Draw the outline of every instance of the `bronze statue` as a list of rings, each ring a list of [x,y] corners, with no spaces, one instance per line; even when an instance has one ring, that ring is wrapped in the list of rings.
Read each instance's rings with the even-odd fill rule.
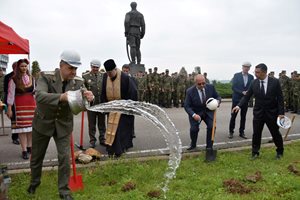
[[[126,13],[124,25],[125,27],[125,32],[126,42],[127,52],[128,58],[131,64],[136,64],[136,60],[138,65],[141,63],[140,41],[144,36],[145,34],[145,24],[143,14],[136,10],[137,4],[136,2],[132,2],[130,5],[132,9],[130,12]],[[130,55],[129,57],[128,44],[130,47]]]

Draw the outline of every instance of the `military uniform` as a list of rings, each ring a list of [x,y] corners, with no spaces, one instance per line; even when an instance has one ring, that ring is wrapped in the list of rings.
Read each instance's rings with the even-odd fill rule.
[[[159,101],[158,103],[159,96],[160,84],[160,77],[158,73],[157,72],[153,72],[150,76],[149,83],[148,81],[149,85],[151,98],[150,97],[150,101],[153,105],[154,104],[158,105]]]
[[[36,188],[40,183],[43,160],[51,137],[53,137],[56,145],[58,158],[58,187],[60,195],[70,194],[70,190],[68,184],[70,173],[70,137],[73,130],[73,115],[67,102],[60,102],[60,97],[63,92],[64,94],[63,87],[65,85],[65,91],[72,90],[77,90],[84,86],[82,78],[76,77],[72,80],[70,80],[63,84],[60,74],[60,68],[54,71],[41,73],[41,77],[38,79],[36,91],[36,108],[32,125],[33,130],[32,133],[32,152],[30,165],[31,171],[31,187]]]
[[[146,96],[147,88],[147,83],[146,76],[141,76],[143,77],[137,77],[138,89],[138,101],[142,101],[140,102],[146,101],[146,97],[144,96]]]
[[[0,100],[3,101],[4,101],[4,77],[6,76],[2,75],[0,78]]]
[[[287,112],[290,103],[289,92],[290,94],[289,88],[290,90],[290,78],[284,74],[282,74],[279,79],[279,81],[281,85],[283,95],[284,99],[285,112],[286,110]]]
[[[171,108],[172,106],[172,101],[171,103],[172,96],[173,86],[173,82],[171,76],[170,77],[167,73],[164,77],[163,75],[162,81],[162,85],[161,83],[163,95],[164,100],[163,98],[163,103],[166,108]]]
[[[96,134],[96,122],[97,124],[100,136],[99,137],[100,144],[105,144],[105,133],[106,129],[105,124],[105,114],[98,112],[87,111],[88,117],[88,124],[89,130],[90,144],[94,146],[97,140],[95,136]],[[83,75],[83,76],[85,87],[93,93],[95,97],[94,102],[93,101],[90,106],[99,104],[100,102],[101,95],[102,89],[103,73],[98,72],[96,73],[88,72],[84,74]],[[98,121],[97,123],[97,119],[98,117]]]

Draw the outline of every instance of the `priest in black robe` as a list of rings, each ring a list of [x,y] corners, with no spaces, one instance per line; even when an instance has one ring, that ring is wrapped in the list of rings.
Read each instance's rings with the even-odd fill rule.
[[[107,151],[110,156],[114,156],[118,157],[122,155],[127,149],[133,147],[132,138],[134,130],[134,125],[132,122],[132,115],[121,114],[117,112],[112,112],[108,114],[107,123],[107,128],[105,136],[106,138]],[[137,99],[137,90],[132,81],[130,81],[130,77],[126,74],[116,67],[114,60],[110,59],[104,62],[104,66],[106,70],[106,72],[103,77],[102,90],[101,101],[102,103],[111,101],[116,100],[128,100],[130,99],[136,101]]]

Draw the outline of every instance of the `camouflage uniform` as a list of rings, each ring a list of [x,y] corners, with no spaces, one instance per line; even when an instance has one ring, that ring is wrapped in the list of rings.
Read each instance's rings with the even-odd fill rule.
[[[286,76],[284,72],[282,72],[280,77],[279,79],[281,86],[284,99],[285,110],[287,111],[290,103],[289,93],[290,79],[288,76]]]
[[[178,101],[181,101],[177,103],[179,104],[180,103],[182,108],[184,106],[185,96],[186,89],[187,85],[187,73],[185,69],[184,70],[184,66],[180,71],[179,75],[177,79],[177,93]]]
[[[158,73],[157,72],[156,68],[154,68],[154,72],[150,75],[149,85],[151,98],[150,97],[150,102],[154,104],[158,105],[159,101],[158,103],[159,96],[160,84],[160,77]]]
[[[173,89],[172,96],[173,106],[178,108],[178,103],[177,88],[177,84],[178,86],[177,79],[178,77],[177,72],[172,75]]]
[[[173,87],[173,82],[171,76],[169,76],[169,72],[167,69],[166,72],[165,76],[163,76],[162,80],[162,82],[161,86],[162,84],[163,100],[163,105],[167,108],[171,108],[172,106],[172,102],[171,102]]]
[[[146,101],[145,97],[147,89],[147,80],[146,76],[139,76],[137,77],[138,89],[138,101]]]
[[[294,104],[293,103],[294,112],[292,113],[296,113],[300,114],[300,75],[298,74],[296,75],[295,76],[294,80],[293,95],[293,102]]]

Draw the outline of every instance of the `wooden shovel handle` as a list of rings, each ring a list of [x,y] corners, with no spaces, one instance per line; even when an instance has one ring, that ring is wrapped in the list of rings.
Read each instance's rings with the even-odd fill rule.
[[[212,134],[211,141],[214,142],[215,131],[216,127],[216,111],[215,109],[213,119],[213,123]]]

